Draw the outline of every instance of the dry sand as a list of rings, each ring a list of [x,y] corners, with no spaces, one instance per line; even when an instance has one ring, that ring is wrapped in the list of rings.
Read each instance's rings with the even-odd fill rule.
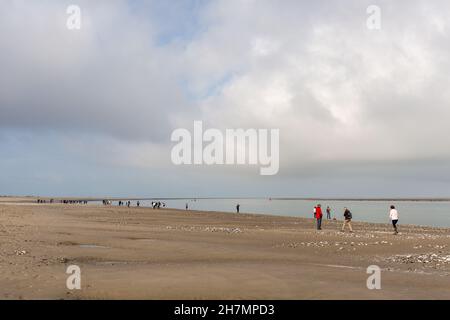
[[[450,299],[450,229],[400,225],[401,235],[393,236],[390,225],[354,223],[355,234],[339,233],[341,221],[324,221],[322,231],[315,231],[313,219],[260,215],[186,211],[166,209],[107,207],[84,205],[41,205],[29,203],[30,199],[14,199],[0,198],[0,299]],[[82,290],[68,290],[66,286],[66,268],[70,265],[77,265],[81,268]],[[367,290],[367,267],[374,264],[382,268],[382,290]]]

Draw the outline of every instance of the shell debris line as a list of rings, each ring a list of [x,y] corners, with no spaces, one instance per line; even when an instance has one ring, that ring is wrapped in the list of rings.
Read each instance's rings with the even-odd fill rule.
[[[166,226],[166,230],[177,230],[193,232],[222,232],[232,234],[242,233],[243,232],[240,228],[236,227],[216,227],[208,226],[204,227],[200,226]]]
[[[366,242],[361,241],[357,242],[349,241],[320,241],[314,242],[296,242],[282,243],[278,245],[275,245],[275,247],[287,247],[291,248],[306,247],[325,248],[323,247],[335,247],[339,246],[338,250],[342,250],[346,248],[354,250],[357,247],[377,246],[380,245],[387,246],[385,245],[392,246],[394,243],[386,241]]]
[[[388,262],[392,262],[404,264],[420,264],[427,267],[431,267],[436,269],[440,267],[444,267],[450,264],[450,254],[436,253],[425,253],[423,254],[415,254],[397,255],[391,256],[386,259]]]

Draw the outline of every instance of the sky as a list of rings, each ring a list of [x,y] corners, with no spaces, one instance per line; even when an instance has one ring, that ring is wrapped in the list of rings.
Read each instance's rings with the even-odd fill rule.
[[[371,1],[357,0],[330,1],[272,0],[178,0],[172,1],[104,0],[1,0],[0,8],[0,195],[187,197],[280,196],[316,197],[450,197],[450,90],[450,3],[446,0]],[[171,133],[178,128],[193,130],[193,121],[202,121],[205,128],[225,129],[279,129],[279,170],[276,175],[262,176],[255,165],[175,165],[171,159]],[[76,4],[81,10],[81,29],[67,29],[67,7]],[[379,29],[368,28],[367,21],[372,15],[366,8],[375,4],[380,10]]]

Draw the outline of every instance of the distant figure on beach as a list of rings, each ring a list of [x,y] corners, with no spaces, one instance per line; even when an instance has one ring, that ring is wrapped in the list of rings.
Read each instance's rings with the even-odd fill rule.
[[[348,225],[349,227],[350,233],[353,233],[352,226],[351,227],[352,214],[348,208],[344,208],[344,219],[345,219],[344,223],[342,227],[342,232],[346,231],[345,230],[345,226]]]
[[[187,202],[185,206],[186,210],[188,210],[188,204]]]
[[[317,221],[317,230],[322,230],[321,226],[323,214],[322,211],[321,206],[322,205],[318,204],[315,210],[315,217]]]
[[[239,213],[240,211],[240,204],[237,204],[236,207],[236,212]]]
[[[313,215],[314,220],[316,217],[317,206],[314,206]]]
[[[326,210],[327,216],[328,221],[330,218],[331,220],[331,209],[328,205]]]
[[[398,233],[397,225],[398,221],[398,212],[393,204],[392,206],[391,204],[390,211],[390,218],[392,222],[392,224],[394,228],[394,235],[397,235]]]
[[[140,201],[137,201],[137,207],[141,206],[140,205]]]

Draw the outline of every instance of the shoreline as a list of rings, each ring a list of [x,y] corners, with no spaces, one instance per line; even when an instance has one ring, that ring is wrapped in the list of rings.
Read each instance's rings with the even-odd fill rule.
[[[98,202],[103,200],[83,200],[80,198],[74,198],[69,200],[74,201],[88,201],[88,205],[82,204],[65,204],[57,202],[53,203],[34,203],[39,199],[43,199],[45,198],[31,197],[30,198],[24,197],[0,197],[0,205],[37,205],[41,206],[45,205],[52,206],[76,206],[78,205],[85,206],[104,207],[102,204],[89,204],[89,201],[93,201]],[[308,217],[281,214],[250,212],[240,212],[239,215],[246,215],[265,216],[275,218],[313,219]],[[424,228],[439,229],[445,230],[450,232],[450,226],[435,226],[422,224],[402,223],[399,226]],[[382,226],[383,225],[391,227],[391,224],[387,222],[376,222],[352,219],[352,223],[364,223]],[[206,210],[193,210],[189,209],[188,211],[196,211],[208,213],[213,213],[236,214],[234,211]],[[165,207],[164,210],[171,210],[175,211],[186,212],[186,209],[178,208]],[[141,199],[133,199],[124,199],[121,201],[148,201]],[[151,207],[142,205],[138,209],[152,209]],[[45,200],[53,199],[57,201],[70,198],[49,198]],[[113,205],[109,205],[105,207],[120,208],[119,206]],[[341,216],[339,219],[335,217],[337,221],[343,223],[343,219]],[[333,221],[333,219],[329,220],[325,219],[325,214],[322,222]],[[218,198],[204,198],[205,200],[210,199],[220,199]],[[150,200],[165,200],[160,198]],[[130,209],[136,208],[136,206],[132,206]],[[111,201],[119,201],[115,199]]]

